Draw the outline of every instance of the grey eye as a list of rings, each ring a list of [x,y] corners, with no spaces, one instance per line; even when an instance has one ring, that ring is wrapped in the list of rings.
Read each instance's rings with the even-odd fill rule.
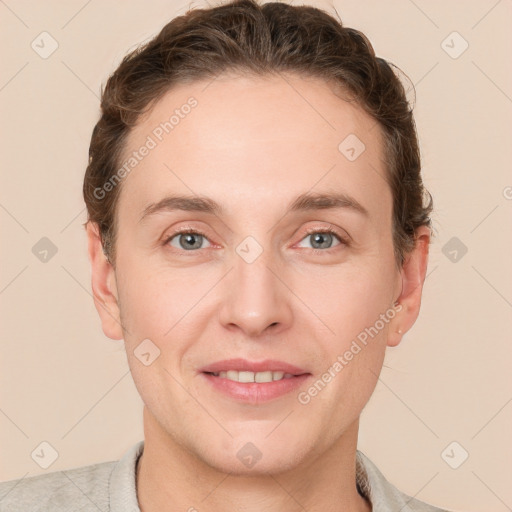
[[[192,232],[186,232],[182,233],[178,233],[169,240],[170,245],[179,249],[183,249],[188,251],[201,248],[203,241],[208,240],[203,235],[198,233]],[[179,246],[175,245],[175,238],[178,242]]]
[[[310,240],[311,248],[316,249],[328,249],[336,245],[335,243],[333,246],[333,241],[338,238],[335,234],[327,232],[318,231],[318,232],[308,234],[303,240]],[[341,243],[338,240],[338,244]]]

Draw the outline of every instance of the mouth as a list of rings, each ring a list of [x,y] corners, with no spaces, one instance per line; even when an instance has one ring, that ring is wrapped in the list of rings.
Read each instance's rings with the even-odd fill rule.
[[[282,361],[270,360],[255,362],[242,359],[231,359],[217,362],[200,369],[200,373],[213,390],[241,402],[257,404],[278,398],[293,391],[313,375],[301,368]]]
[[[227,379],[231,381],[243,383],[249,383],[253,382],[262,383],[266,383],[295,377],[296,375],[279,371],[264,371],[258,372],[234,370],[228,370],[230,371],[210,372],[204,372],[213,376]]]

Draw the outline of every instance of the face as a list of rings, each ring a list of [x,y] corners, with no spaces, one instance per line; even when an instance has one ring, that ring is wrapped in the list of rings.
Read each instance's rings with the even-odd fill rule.
[[[119,222],[116,268],[109,285],[116,300],[107,305],[111,314],[101,312],[104,331],[111,338],[124,339],[131,373],[155,429],[209,465],[227,472],[249,471],[251,457],[261,458],[251,471],[271,472],[295,467],[331,449],[356,423],[376,384],[391,331],[396,330],[402,313],[393,305],[403,289],[404,274],[395,266],[392,238],[392,196],[384,176],[381,128],[356,105],[340,99],[325,82],[288,75],[286,79],[225,77],[172,89],[130,133],[123,162],[136,152],[137,163],[123,179],[117,213]],[[160,201],[186,195],[187,200]],[[164,124],[175,113],[173,127]]]

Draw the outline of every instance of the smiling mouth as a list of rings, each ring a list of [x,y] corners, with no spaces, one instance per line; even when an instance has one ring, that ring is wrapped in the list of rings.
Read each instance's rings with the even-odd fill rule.
[[[232,358],[213,362],[197,370],[211,389],[238,402],[254,405],[259,405],[287,395],[306,383],[313,376],[306,369],[281,360],[268,359],[257,361],[251,361],[244,358]]]
[[[258,372],[246,371],[228,370],[230,371],[208,372],[204,372],[206,374],[236,382],[243,383],[268,383],[285,379],[289,379],[295,377],[295,375],[281,371],[264,371]]]

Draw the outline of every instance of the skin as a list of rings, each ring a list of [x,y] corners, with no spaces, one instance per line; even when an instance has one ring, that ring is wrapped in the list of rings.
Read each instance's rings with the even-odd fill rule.
[[[169,91],[129,134],[126,155],[140,147],[155,128],[193,95],[199,105],[123,179],[117,213],[119,222],[116,269],[104,258],[96,224],[89,223],[87,229],[94,299],[106,337],[124,340],[130,369],[144,404],[145,448],[137,469],[139,503],[143,512],[183,510],[298,511],[371,511],[370,505],[358,494],[355,483],[355,462],[359,417],[375,387],[387,346],[396,346],[418,317],[427,264],[430,232],[426,226],[418,229],[416,246],[400,269],[395,264],[392,241],[392,194],[384,179],[381,129],[358,105],[344,101],[323,81],[290,75],[254,78],[223,75],[212,81],[179,86]],[[303,368],[313,375],[299,390],[262,404],[243,404],[212,389],[197,372],[202,366],[235,356],[251,360],[278,359]],[[348,349],[355,337],[396,303],[401,303],[401,310],[308,404],[300,404],[296,395],[310,386]],[[221,204],[225,211],[219,216],[201,212],[167,211],[138,222],[146,206],[172,193],[206,195]],[[346,208],[286,213],[286,208],[300,193],[344,191],[368,209],[368,217]],[[352,163],[337,148],[348,134],[357,134],[367,149]],[[179,227],[198,229],[207,235],[196,242],[199,249],[182,249],[179,236],[165,243]],[[330,226],[350,241],[347,245],[334,238],[315,253],[315,238],[305,232],[310,226],[321,232]],[[262,246],[263,253],[249,265],[235,250],[250,235]],[[143,365],[133,352],[148,337],[161,352],[149,366]],[[263,456],[251,469],[242,464],[236,454],[249,441],[256,446]]]

